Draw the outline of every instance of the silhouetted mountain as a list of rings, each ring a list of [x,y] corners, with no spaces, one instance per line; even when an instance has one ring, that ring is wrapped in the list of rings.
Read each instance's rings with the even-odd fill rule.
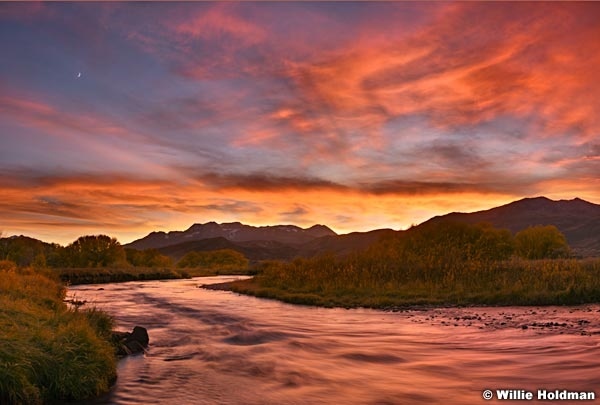
[[[600,256],[600,206],[580,199],[554,201],[544,197],[527,198],[498,207],[487,210],[470,213],[452,213],[441,216],[437,216],[424,223],[429,223],[444,220],[449,220],[472,223],[488,222],[499,228],[506,228],[515,233],[530,226],[541,225],[555,225],[565,236],[574,253],[579,256]]]
[[[209,222],[205,224],[195,224],[185,231],[161,232],[153,232],[143,238],[124,246],[137,249],[159,248],[181,243],[221,237],[233,242],[260,241],[274,241],[291,245],[299,245],[320,237],[336,235],[332,230],[323,225],[316,225],[306,229],[291,225],[283,225],[256,227],[242,224],[238,222],[219,224],[215,222]]]
[[[324,253],[332,253],[336,255],[344,255],[364,249],[378,241],[383,237],[392,235],[398,232],[390,229],[380,229],[367,232],[355,232],[347,234],[331,236],[325,236],[306,243],[300,247],[298,254],[304,257],[309,257]]]
[[[328,252],[338,255],[343,255],[366,248],[385,236],[401,232],[386,229],[338,235],[326,226],[318,225],[305,229],[290,225],[283,225],[259,227],[244,225],[238,222],[221,224],[211,222],[204,224],[195,224],[185,231],[166,232],[154,232],[125,246],[139,249],[158,248],[162,253],[178,259],[190,251],[201,250],[233,249],[242,253],[252,261],[268,259],[290,260],[296,257],[308,257]],[[579,256],[600,256],[600,206],[580,199],[555,201],[542,197],[524,199],[502,206],[483,211],[468,213],[452,213],[432,218],[424,223],[446,220],[474,223],[488,222],[499,228],[506,228],[515,233],[530,226],[541,225],[555,225],[566,237],[575,254]]]
[[[297,256],[299,250],[295,247],[274,241],[255,241],[233,242],[223,237],[218,237],[194,241],[190,241],[158,248],[159,252],[178,260],[190,251],[210,251],[224,249],[229,249],[237,251],[241,253],[251,261],[270,260],[290,260]]]

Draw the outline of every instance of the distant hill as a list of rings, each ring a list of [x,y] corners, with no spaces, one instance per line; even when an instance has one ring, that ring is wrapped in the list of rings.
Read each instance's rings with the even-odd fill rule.
[[[159,232],[153,232],[143,238],[125,245],[127,247],[141,250],[151,248],[160,248],[181,243],[216,238],[224,238],[233,242],[262,241],[274,241],[291,245],[299,245],[323,236],[333,236],[338,235],[325,225],[315,225],[306,229],[291,225],[281,225],[256,227],[242,224],[238,222],[219,224],[215,222],[210,222],[203,224],[194,224],[185,231]]]
[[[290,260],[299,255],[299,248],[276,241],[254,241],[234,242],[222,237],[213,238],[184,242],[178,244],[166,246],[158,248],[159,252],[176,260],[180,259],[189,252],[194,251],[210,251],[224,249],[230,249],[242,253],[245,257],[254,262],[262,260]]]
[[[207,251],[223,249],[230,249],[240,252],[251,261],[270,260],[291,260],[297,257],[309,257],[324,253],[331,253],[337,255],[344,255],[364,249],[377,241],[385,235],[394,235],[396,231],[385,229],[366,232],[358,232],[342,235],[329,235],[314,239],[303,244],[288,244],[277,241],[249,241],[235,242],[222,237],[190,241],[162,247],[158,249],[161,253],[178,260],[190,251]]]
[[[498,207],[487,210],[470,213],[451,213],[446,215],[434,217],[424,223],[448,220],[471,223],[488,222],[499,228],[506,228],[515,233],[530,226],[541,225],[555,225],[566,237],[575,255],[584,257],[593,256],[600,256],[600,206],[580,199],[554,201],[544,197],[527,198]]]
[[[364,249],[384,237],[393,235],[399,232],[389,229],[380,229],[367,232],[355,232],[347,234],[331,236],[325,236],[308,242],[301,246],[298,252],[299,256],[306,257],[314,256],[326,252],[338,255],[345,255],[360,250]]]

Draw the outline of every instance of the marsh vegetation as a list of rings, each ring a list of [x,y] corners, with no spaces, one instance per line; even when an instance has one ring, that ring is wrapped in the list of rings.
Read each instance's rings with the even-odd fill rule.
[[[570,259],[569,248],[563,235],[554,226],[539,226],[526,229],[513,236],[510,232],[484,224],[473,225],[449,222],[414,228],[400,235],[383,239],[366,250],[343,257],[328,255],[305,259],[297,259],[290,262],[264,262],[254,279],[232,283],[230,288],[237,292],[278,299],[294,303],[330,306],[350,306],[382,307],[425,304],[446,305],[484,304],[513,305],[576,304],[600,301],[600,259]]]

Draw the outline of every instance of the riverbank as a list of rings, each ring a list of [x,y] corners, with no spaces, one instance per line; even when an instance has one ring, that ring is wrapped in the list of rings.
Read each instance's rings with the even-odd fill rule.
[[[359,305],[349,299],[340,301],[348,305],[332,305],[334,301],[328,300],[324,297],[310,296],[310,304],[306,304],[306,295],[278,295],[275,291],[262,290],[253,279],[249,279],[200,286],[205,289],[236,292],[241,294],[272,299],[293,304],[310,305],[323,307],[368,308],[403,314],[409,322],[421,325],[430,325],[445,328],[467,327],[472,329],[489,330],[518,329],[539,334],[560,334],[590,336],[600,335],[600,323],[598,315],[600,308],[595,304],[589,304],[570,306],[566,312],[564,306],[557,306],[551,305],[539,306],[487,305],[467,304],[461,305],[444,303],[436,304],[431,302],[415,304],[394,305],[385,307],[364,305]]]
[[[64,303],[65,289],[52,272],[25,268],[17,268],[12,262],[2,261],[0,268],[0,404],[38,404],[59,400],[74,400],[94,397],[107,391],[116,379],[116,361],[114,349],[110,342],[113,320],[106,313],[94,309],[84,310],[71,309]]]
[[[379,269],[362,257],[341,259],[323,257],[319,258],[297,260],[290,263],[275,262],[266,264],[258,275],[252,279],[212,286],[208,288],[222,289],[264,298],[270,298],[294,304],[352,308],[360,307],[393,310],[417,307],[464,306],[472,305],[493,306],[577,305],[600,302],[600,259],[589,259],[515,260],[491,262],[470,261],[447,266],[440,271],[422,266],[422,272],[407,276],[391,263],[379,263]]]
[[[68,285],[91,284],[136,281],[179,279],[198,277],[226,275],[248,275],[251,271],[246,269],[234,270],[217,267],[191,268],[174,268],[166,267],[162,268],[136,267],[109,267],[87,268],[61,268],[51,269],[55,272],[62,282]]]

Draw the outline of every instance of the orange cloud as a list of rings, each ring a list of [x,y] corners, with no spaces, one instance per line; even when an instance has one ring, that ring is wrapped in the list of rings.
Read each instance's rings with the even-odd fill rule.
[[[593,112],[599,105],[600,83],[592,77],[600,67],[600,42],[591,39],[600,36],[600,28],[584,15],[598,10],[598,6],[564,5],[531,5],[513,3],[508,7],[492,4],[461,3],[448,8],[436,21],[410,37],[388,38],[387,44],[359,42],[360,46],[344,49],[320,63],[298,63],[290,72],[300,93],[312,103],[335,116],[357,116],[363,119],[367,128],[394,117],[421,114],[427,116],[432,123],[445,127],[477,124],[507,114],[519,117],[534,117],[545,133],[558,133],[573,130],[584,138],[600,128],[600,121]]]
[[[332,4],[320,3],[205,3],[147,9],[137,17],[133,4],[107,8],[100,23],[93,8],[78,6],[65,11],[60,4],[41,6],[48,19],[39,32],[50,32],[48,43],[56,48],[61,63],[83,55],[131,72],[142,68],[144,80],[114,84],[142,96],[121,98],[122,94],[99,80],[88,89],[104,89],[99,92],[75,93],[86,101],[74,108],[54,84],[11,72],[26,89],[1,89],[0,104],[1,124],[37,142],[31,143],[4,134],[0,210],[4,232],[36,234],[46,240],[68,242],[85,233],[110,233],[125,242],[156,229],[186,229],[192,222],[237,221],[263,226],[293,220],[299,225],[326,224],[341,232],[387,227],[402,228],[445,212],[484,209],[527,196],[545,195],[556,198],[579,197],[598,201],[600,111],[600,41],[600,3],[358,3],[343,13]],[[32,172],[19,172],[15,151],[31,157]],[[37,43],[25,21],[16,31],[33,46]],[[0,17],[23,20],[12,6],[0,8]],[[85,107],[109,104],[119,99],[99,112]],[[118,58],[105,58],[105,49],[113,49]],[[145,51],[131,56],[133,43]],[[97,39],[100,45],[90,47],[88,38]],[[32,54],[46,55],[43,45]],[[145,71],[137,56],[152,67]],[[13,65],[31,67],[27,59]],[[22,50],[6,46],[18,57]],[[68,30],[59,23],[68,18]]]

